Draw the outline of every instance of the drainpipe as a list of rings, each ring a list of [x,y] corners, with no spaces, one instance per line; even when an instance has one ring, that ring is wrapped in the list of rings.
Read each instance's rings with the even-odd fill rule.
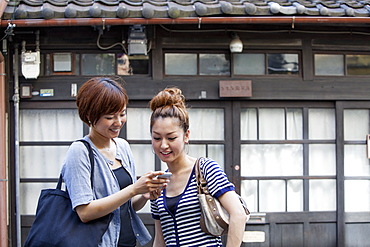
[[[8,182],[7,175],[7,161],[6,150],[7,144],[6,123],[7,119],[6,110],[5,74],[4,57],[0,51],[0,114],[0,196],[1,200],[0,201],[0,246],[8,247],[8,234],[7,227],[8,229],[7,198],[8,198],[7,191],[7,186]]]
[[[298,24],[370,24],[370,17],[328,17],[314,16],[316,17],[308,16],[275,16],[271,17],[261,16],[249,16],[247,17],[189,17],[172,19],[174,18],[93,18],[69,18],[51,19],[47,20],[43,19],[33,19],[11,20],[11,24],[16,24],[17,27],[41,27],[64,26],[76,26],[115,25],[129,25],[140,24],[145,25],[168,24],[233,24],[289,24],[293,25]],[[3,20],[1,23],[1,27],[6,27],[9,23]]]
[[[5,67],[4,56],[0,51],[0,199],[1,197],[0,204],[0,246],[4,247],[8,247],[8,200],[7,187],[8,183],[7,174],[7,130],[7,123],[6,104]],[[0,21],[6,7],[9,1],[10,0],[0,0]]]
[[[19,157],[19,106],[20,102],[19,91],[19,73],[18,69],[19,63],[19,51],[18,46],[15,47],[13,60],[14,66],[14,93],[13,97],[14,107],[14,136],[15,144],[14,153],[14,157],[15,188],[15,209],[16,225],[16,229],[17,247],[21,247],[21,225],[20,202],[20,180]]]

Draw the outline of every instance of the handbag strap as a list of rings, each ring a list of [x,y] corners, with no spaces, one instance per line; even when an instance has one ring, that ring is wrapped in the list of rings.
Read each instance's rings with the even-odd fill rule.
[[[203,174],[200,168],[200,160],[203,158],[201,157],[197,159],[195,165],[195,173],[197,185],[198,193],[201,194],[210,194],[208,190],[207,182],[203,175]]]
[[[78,140],[76,141],[81,141],[86,147],[88,149],[90,162],[91,166],[91,174],[90,178],[91,184],[91,188],[93,188],[93,184],[94,166],[94,157],[91,146],[89,142],[83,139]],[[61,185],[63,180],[62,175],[62,173],[60,173],[60,175],[56,189],[61,189]]]

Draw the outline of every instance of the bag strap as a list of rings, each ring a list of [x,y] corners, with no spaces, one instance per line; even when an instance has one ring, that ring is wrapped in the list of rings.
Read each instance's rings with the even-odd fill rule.
[[[200,168],[200,160],[203,158],[201,157],[197,159],[195,165],[195,173],[197,185],[198,193],[201,194],[210,194],[208,190],[207,182],[203,175],[203,174]]]
[[[93,184],[94,166],[94,157],[90,143],[83,139],[78,140],[76,141],[81,141],[86,147],[88,149],[90,162],[91,166],[91,174],[90,178],[91,182],[91,188],[93,188]],[[62,173],[60,173],[60,175],[56,189],[61,189],[61,185],[63,180],[62,175]]]
[[[205,178],[203,176],[202,172],[200,168],[200,160],[203,158],[201,157],[197,159],[195,165],[195,170],[196,180],[197,184],[198,194],[210,194],[210,192],[208,190],[207,182]],[[238,194],[237,194],[240,201],[242,205],[247,216],[251,214],[250,213],[247,207],[247,205],[243,198]],[[248,218],[249,220],[249,217]]]

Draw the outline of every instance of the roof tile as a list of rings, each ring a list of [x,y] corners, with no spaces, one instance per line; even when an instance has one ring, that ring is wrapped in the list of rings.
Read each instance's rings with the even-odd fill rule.
[[[164,18],[196,17],[211,16],[271,16],[275,15],[280,16],[291,16],[295,15],[310,16],[330,16],[343,17],[347,16],[362,17],[370,17],[370,0],[276,0],[272,1],[264,0],[16,0],[8,3],[2,18],[5,19],[42,19],[65,18]]]

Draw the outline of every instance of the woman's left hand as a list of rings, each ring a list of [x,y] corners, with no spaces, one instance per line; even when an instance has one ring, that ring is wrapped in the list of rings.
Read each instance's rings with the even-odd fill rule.
[[[142,195],[145,199],[150,200],[148,199],[153,200],[154,200],[158,198],[161,194],[162,189],[158,189],[144,194]]]

